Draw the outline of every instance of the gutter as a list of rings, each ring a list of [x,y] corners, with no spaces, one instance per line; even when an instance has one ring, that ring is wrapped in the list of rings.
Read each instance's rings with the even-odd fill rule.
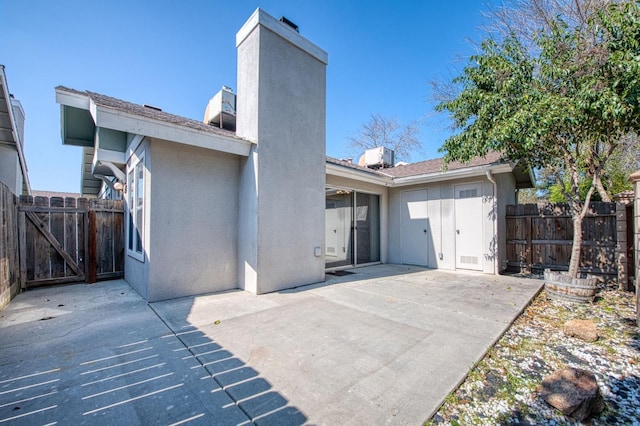
[[[493,234],[498,241],[498,232],[496,223],[497,213],[497,183],[493,177],[490,170],[486,170],[486,176],[489,181],[493,184],[493,201],[494,219],[492,220],[493,228]],[[494,274],[499,276],[498,257],[498,253],[496,252],[493,260],[494,266]],[[495,247],[498,248],[498,242],[497,240]]]
[[[508,164],[499,164],[494,166],[478,166],[471,168],[465,168],[451,171],[441,172],[424,175],[411,176],[398,178],[393,179],[394,186],[400,186],[444,181],[469,177],[476,177],[488,173],[500,173],[511,172],[514,168]]]
[[[387,175],[383,176],[369,173],[365,171],[363,171],[327,162],[325,169],[327,175],[335,176],[381,185],[388,187],[393,185],[393,179]]]

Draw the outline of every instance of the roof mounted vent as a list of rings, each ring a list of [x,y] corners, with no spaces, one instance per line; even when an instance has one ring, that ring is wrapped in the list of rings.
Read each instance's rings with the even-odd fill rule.
[[[297,32],[299,33],[299,29],[298,25],[297,25],[285,17],[283,16],[278,20],[281,22],[287,25]]]
[[[204,116],[204,123],[228,130],[235,131],[236,127],[236,96],[231,88],[224,86],[219,92],[211,98],[206,108]]]

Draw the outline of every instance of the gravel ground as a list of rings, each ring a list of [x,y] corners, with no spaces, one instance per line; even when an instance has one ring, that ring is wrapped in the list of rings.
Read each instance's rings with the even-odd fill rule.
[[[591,425],[640,425],[640,330],[635,324],[635,297],[633,293],[601,288],[592,304],[580,304],[547,300],[543,290],[482,360],[473,367],[466,379],[455,392],[449,395],[440,409],[425,425],[580,425],[545,403],[538,395],[539,385],[545,376],[556,370],[569,366],[589,370],[595,374],[606,404],[605,411],[584,423]],[[563,324],[570,319],[592,319],[598,327],[599,340],[588,344],[576,338],[565,336],[562,331]]]

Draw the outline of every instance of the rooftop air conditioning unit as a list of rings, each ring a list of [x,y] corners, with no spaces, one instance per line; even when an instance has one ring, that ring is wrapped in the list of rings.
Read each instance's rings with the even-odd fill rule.
[[[232,131],[236,130],[236,97],[231,88],[224,86],[219,92],[211,98],[206,108],[204,116],[204,123]]]
[[[393,167],[394,163],[394,151],[384,147],[376,147],[365,151],[365,166],[369,168],[375,168],[373,169],[388,167]]]

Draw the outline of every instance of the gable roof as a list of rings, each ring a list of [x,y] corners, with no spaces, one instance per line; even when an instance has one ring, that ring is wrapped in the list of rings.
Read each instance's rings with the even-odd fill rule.
[[[107,108],[129,114],[163,123],[169,123],[205,132],[212,133],[242,140],[242,139],[236,136],[234,132],[209,125],[199,121],[169,113],[163,111],[157,108],[133,103],[112,97],[89,91],[81,91],[61,86],[57,86],[56,91],[66,92],[88,97],[97,106]]]
[[[122,169],[127,161],[125,153],[128,144],[137,145],[145,137],[161,139],[176,143],[198,147],[248,157],[253,144],[232,132],[195,120],[165,112],[157,108],[133,103],[97,93],[59,86],[55,88],[57,102],[61,105],[62,144],[83,147],[83,158],[81,174],[81,191],[83,195],[97,195],[103,182],[98,176],[114,176],[115,168]]]
[[[65,126],[74,126],[64,116],[65,109],[85,110],[85,118],[93,128],[102,127],[118,131],[153,137],[164,138],[177,142],[235,153],[241,155],[248,155],[251,143],[237,136],[235,132],[223,129],[195,120],[162,111],[157,108],[137,104],[89,91],[81,91],[61,86],[56,87],[57,101],[63,106],[63,143],[84,146],[90,157],[95,145],[93,131],[89,132],[90,136],[84,139],[67,138]],[[443,157],[384,169],[371,169],[343,160],[330,157],[326,157],[327,174],[369,181],[386,186],[398,186],[452,179],[470,176],[484,175],[488,170],[497,173],[514,172],[518,187],[531,187],[533,180],[531,172],[516,163],[509,163],[503,160],[498,152],[490,152],[487,156],[476,158],[465,164],[457,162],[449,163],[445,171]],[[98,180],[89,173],[83,180]],[[203,135],[211,135],[211,139]]]
[[[81,133],[92,126],[136,135],[152,137],[244,156],[249,154],[252,143],[237,136],[234,132],[218,128],[199,121],[168,113],[152,107],[137,104],[89,91],[81,91],[58,85],[56,89],[56,99],[63,109],[63,143],[88,147],[94,147],[93,137],[82,139],[66,138],[66,127],[72,128],[75,124]],[[67,112],[72,119],[68,120],[64,117]],[[77,112],[85,111],[84,117]]]
[[[372,169],[354,164],[348,161],[327,157],[327,173],[340,176],[382,184],[386,186],[401,186],[441,181],[476,176],[484,176],[487,172],[496,173],[513,173],[516,183],[516,189],[533,187],[535,180],[532,171],[521,162],[507,162],[498,152],[490,152],[484,157],[476,157],[468,163],[450,162],[444,170],[445,163],[443,158],[439,158],[387,168]]]

